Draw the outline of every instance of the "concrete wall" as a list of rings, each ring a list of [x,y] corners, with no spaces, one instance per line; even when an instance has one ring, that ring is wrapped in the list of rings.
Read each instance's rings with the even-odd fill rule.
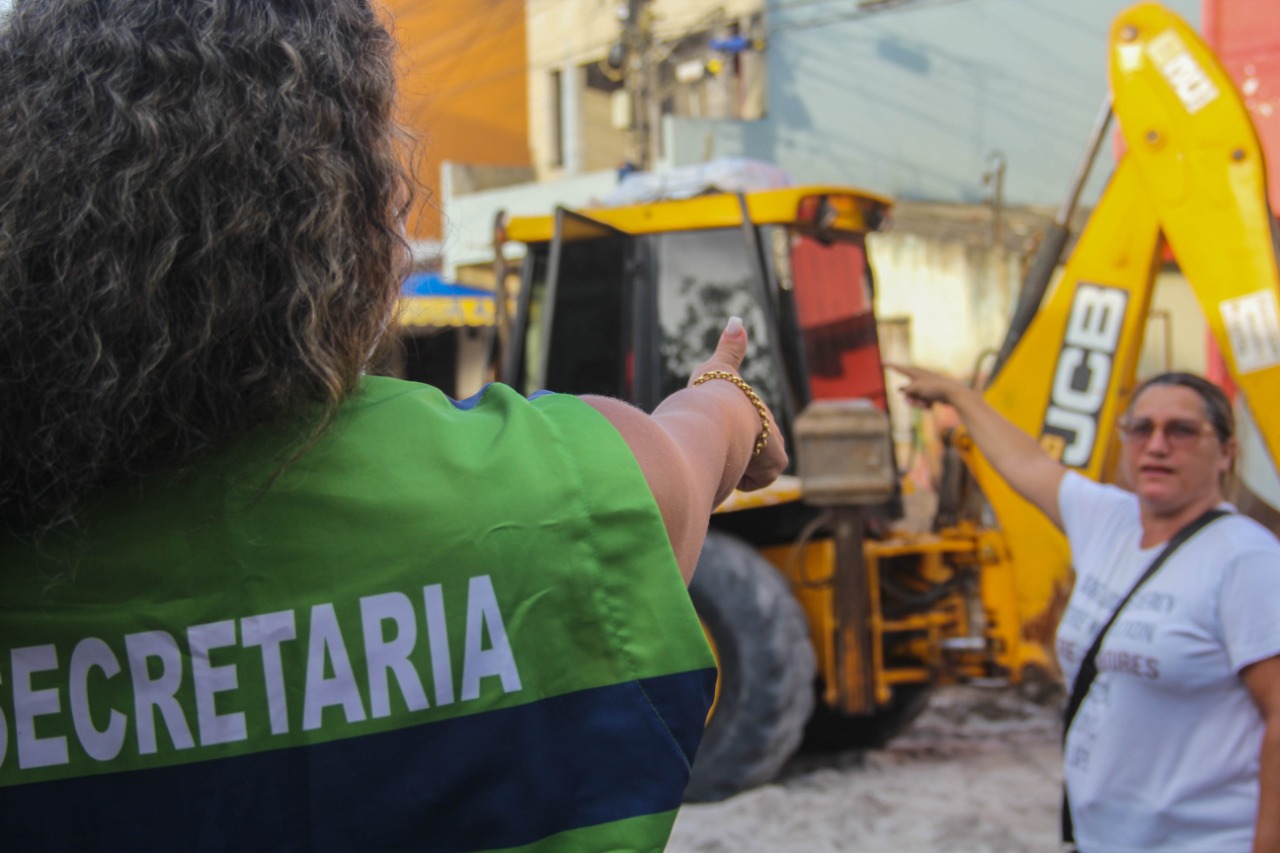
[[[930,237],[904,231],[890,231],[869,237],[869,254],[877,280],[877,313],[882,322],[906,319],[910,337],[902,346],[911,362],[966,379],[990,367],[990,355],[999,348],[1010,322],[1024,258],[1001,247],[978,246],[963,240]],[[1139,378],[1172,369],[1204,373],[1207,326],[1189,284],[1178,271],[1158,273],[1144,344],[1137,371]]]
[[[1019,275],[1019,257],[1004,251],[897,231],[870,236],[868,253],[876,275],[877,315],[883,320],[899,317],[910,317],[910,355],[912,362],[968,377],[984,351],[998,348],[1008,325]]]

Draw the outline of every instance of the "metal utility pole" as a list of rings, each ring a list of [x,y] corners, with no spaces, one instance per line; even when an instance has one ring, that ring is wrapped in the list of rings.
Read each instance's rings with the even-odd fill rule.
[[[1005,175],[1007,164],[1003,153],[997,150],[991,152],[988,157],[988,166],[982,177],[983,183],[991,187],[992,225],[990,243],[993,248],[999,248],[1003,246],[1004,186]]]
[[[656,108],[654,70],[652,58],[652,18],[648,6],[650,0],[628,0],[623,35],[623,44],[626,52],[624,84],[630,98],[631,115],[628,151],[628,160],[640,170],[648,170],[653,164],[654,137],[653,114]]]

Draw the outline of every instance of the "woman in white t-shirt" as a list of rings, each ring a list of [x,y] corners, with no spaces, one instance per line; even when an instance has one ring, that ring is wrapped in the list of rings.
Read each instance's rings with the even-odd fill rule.
[[[1108,632],[1095,660],[1099,672],[1066,734],[1064,772],[1076,842],[1084,853],[1134,853],[1151,850],[1242,853],[1280,850],[1280,545],[1267,529],[1235,513],[1212,523],[1185,542],[1126,603]],[[1171,537],[1213,507],[1229,508],[1222,490],[1236,453],[1231,405],[1220,389],[1201,377],[1184,373],[1161,374],[1140,385],[1120,425],[1123,438],[1122,471],[1133,491],[1091,482],[1047,455],[1036,441],[989,406],[977,391],[958,381],[916,368],[894,366],[911,380],[903,392],[918,406],[941,402],[953,406],[982,453],[1006,481],[1064,531],[1070,543],[1078,578],[1058,631],[1057,653],[1069,685],[1096,635]]]

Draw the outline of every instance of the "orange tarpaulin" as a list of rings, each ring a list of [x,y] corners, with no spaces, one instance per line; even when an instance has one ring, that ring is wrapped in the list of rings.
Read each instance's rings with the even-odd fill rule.
[[[439,201],[440,166],[444,162],[496,165],[529,165],[527,57],[525,42],[525,4],[520,0],[474,0],[464,3],[423,0],[385,0],[399,47],[399,87],[401,120],[420,143],[412,166],[425,190],[420,193],[407,227],[412,240],[438,240],[441,236]]]

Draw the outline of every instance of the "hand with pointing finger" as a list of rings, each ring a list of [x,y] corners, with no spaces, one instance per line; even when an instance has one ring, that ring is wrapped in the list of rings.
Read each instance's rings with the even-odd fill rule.
[[[742,381],[739,388],[743,396],[756,410],[758,423],[756,441],[763,435],[764,443],[759,452],[753,455],[736,487],[745,492],[767,487],[786,469],[788,462],[785,442],[769,409],[753,390],[748,394],[749,385],[741,380],[740,369],[747,352],[748,334],[740,318],[731,317],[717,344],[716,349],[710,357],[693,371],[689,382],[690,388],[696,384],[704,385],[709,382],[738,384],[733,379],[718,376],[717,371]]]
[[[900,389],[909,403],[916,407],[927,408],[938,402],[954,406],[963,396],[977,393],[973,389],[958,380],[921,368],[893,363],[884,366],[908,377],[909,383]]]

